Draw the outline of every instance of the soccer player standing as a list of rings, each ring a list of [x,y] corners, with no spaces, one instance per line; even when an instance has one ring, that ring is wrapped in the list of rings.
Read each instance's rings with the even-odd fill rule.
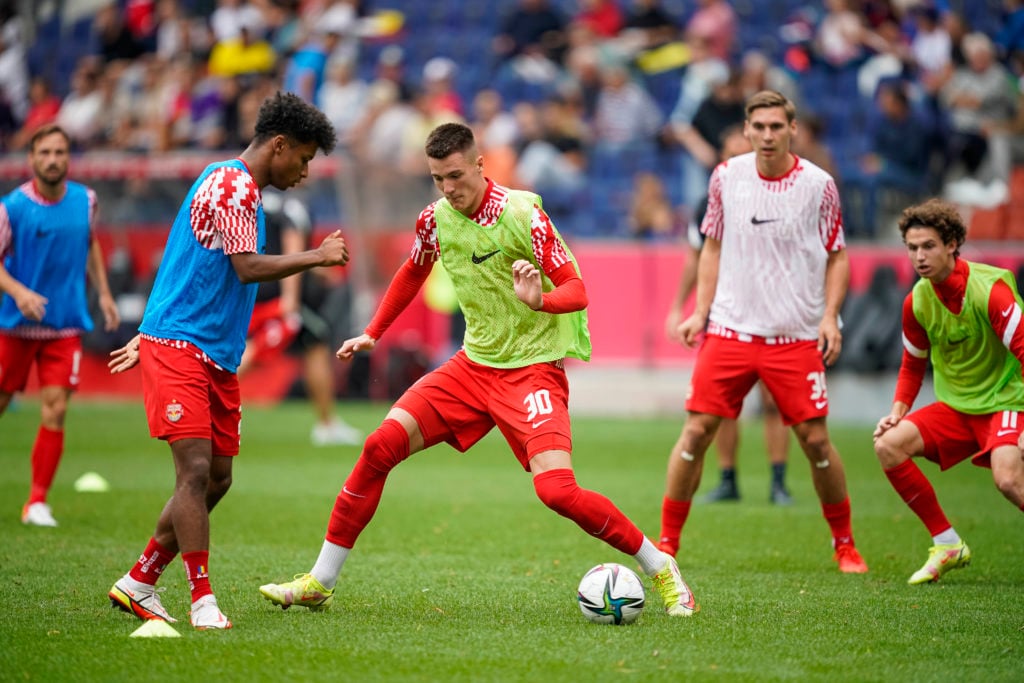
[[[70,138],[57,124],[40,127],[31,138],[28,157],[34,178],[0,199],[0,293],[7,295],[0,299],[0,416],[5,412],[15,392],[25,389],[32,366],[36,364],[40,387],[41,421],[31,455],[32,482],[29,497],[21,512],[23,524],[51,527],[58,526],[46,499],[63,453],[65,415],[72,390],[77,389],[82,348],[81,335],[93,328],[86,295],[86,275],[97,292],[105,327],[109,332],[119,326],[119,315],[108,285],[102,251],[94,233],[97,204],[95,192],[86,186],[66,179],[69,163]]]
[[[340,570],[360,534],[377,509],[389,471],[411,455],[444,441],[463,453],[497,425],[524,469],[532,474],[536,494],[545,505],[622,552],[634,557],[658,588],[670,616],[690,616],[698,609],[692,594],[679,573],[675,560],[661,551],[606,497],[578,486],[572,467],[568,387],[562,360],[567,356],[588,360],[591,348],[585,313],[587,294],[574,259],[534,193],[505,188],[486,178],[471,129],[460,123],[445,123],[432,130],[424,147],[434,184],[445,195],[420,212],[411,256],[398,270],[365,333],[342,343],[337,356],[349,360],[355,352],[371,349],[418,292],[439,259],[450,276],[466,320],[465,346],[444,364],[421,379],[400,397],[377,429],[366,440],[360,457],[337,497],[320,554],[311,571],[288,583],[261,585],[260,592],[272,602],[286,608],[295,604],[318,610],[330,605]]]
[[[701,477],[704,455],[723,418],[736,419],[749,390],[759,378],[774,398],[784,423],[791,426],[810,464],[813,483],[832,534],[834,557],[843,573],[864,573],[868,569],[855,547],[843,464],[829,437],[825,419],[829,411],[824,368],[835,362],[840,352],[839,311],[848,286],[849,266],[844,240],[838,192],[832,176],[789,150],[797,126],[794,104],[776,91],[761,91],[747,100],[744,131],[755,151],[719,163],[710,179],[708,208],[701,229],[707,238],[699,259],[696,309],[678,328],[685,344],[695,346],[701,333],[707,330],[694,367],[686,405],[689,414],[669,459],[659,544],[667,553],[678,553],[679,537]]]
[[[164,254],[140,327],[140,335],[112,354],[111,371],[120,372],[140,363],[145,405],[151,436],[168,441],[176,470],[175,490],[159,517],[152,538],[131,570],[114,584],[109,593],[113,605],[145,619],[174,620],[163,607],[154,585],[165,567],[180,551],[191,591],[191,624],[198,629],[227,629],[232,625],[219,609],[209,581],[209,513],[231,486],[233,457],[239,452],[241,422],[239,385],[236,372],[243,351],[258,282],[279,279],[317,266],[344,265],[348,260],[347,247],[338,230],[326,237],[318,248],[288,255],[265,254],[265,221],[260,191],[269,184],[284,191],[308,176],[308,165],[319,149],[330,153],[336,141],[333,129],[322,113],[293,94],[278,94],[265,100],[259,111],[253,140],[237,159],[209,164],[192,185],[170,230]]]
[[[945,516],[933,487],[912,458],[926,458],[945,470],[968,458],[977,466],[990,468],[997,489],[1015,506],[1024,510],[1024,434],[1024,378],[1024,331],[1021,326],[1022,305],[1012,272],[963,259],[958,253],[966,238],[966,228],[954,205],[935,199],[905,209],[898,225],[919,280],[904,301],[902,319],[904,350],[891,412],[880,420],[874,433],[874,448],[884,471],[894,489],[926,526],[934,541],[925,564],[908,579],[909,585],[937,581],[945,572],[968,565],[972,553]],[[910,412],[922,384],[929,356],[932,364],[937,402]]]

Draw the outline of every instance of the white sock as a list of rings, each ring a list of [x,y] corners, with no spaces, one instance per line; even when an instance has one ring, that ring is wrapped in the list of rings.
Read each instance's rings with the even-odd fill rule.
[[[666,554],[660,550],[645,536],[642,544],[637,553],[633,556],[647,576],[653,576],[664,568],[666,561]]]
[[[950,528],[933,537],[933,541],[935,545],[948,545],[960,543],[961,539],[953,527]]]
[[[337,545],[325,540],[316,562],[310,572],[325,588],[332,589],[336,584],[343,565],[351,549]]]

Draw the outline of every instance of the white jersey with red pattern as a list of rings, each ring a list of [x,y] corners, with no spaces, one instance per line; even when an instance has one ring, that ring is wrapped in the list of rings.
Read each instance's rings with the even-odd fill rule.
[[[534,256],[544,272],[549,276],[570,260],[547,214],[539,205],[535,205],[531,218],[531,232]],[[410,257],[413,262],[419,265],[436,262],[440,256],[437,235],[437,222],[434,214],[436,201],[423,209],[416,222],[416,236]],[[509,189],[488,180],[488,186],[479,210],[469,219],[484,227],[493,227],[502,215],[509,201]]]
[[[751,152],[719,164],[713,172],[709,185],[709,204],[701,229],[705,235],[721,241],[721,254],[716,289],[709,317],[709,331],[722,328],[744,334],[805,340],[816,339],[825,303],[825,272],[829,253],[845,248],[838,189],[828,173],[805,159],[797,158],[794,167],[781,178],[766,178],[757,173],[755,153]]]

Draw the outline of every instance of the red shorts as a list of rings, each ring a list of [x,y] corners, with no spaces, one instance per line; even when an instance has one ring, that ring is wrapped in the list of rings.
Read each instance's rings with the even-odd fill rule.
[[[548,450],[571,451],[571,429],[568,408],[568,382],[561,363],[540,363],[520,368],[500,369],[473,363],[461,350],[442,366],[422,377],[394,405],[408,412],[416,419],[427,447],[444,441],[463,453],[481,439],[496,425],[504,436],[523,468],[528,471],[530,457]]]
[[[744,399],[759,378],[775,400],[784,423],[792,425],[829,414],[824,362],[815,341],[803,341],[781,344],[771,344],[759,339],[749,342],[707,334],[698,356],[691,379],[686,405],[687,411],[712,414],[724,418],[738,418]]]
[[[909,414],[904,418],[917,426],[924,442],[923,457],[939,465],[944,471],[970,457],[974,465],[991,468],[990,455],[994,448],[1005,445],[1017,446],[1024,423],[1024,413],[1012,411],[1002,411],[990,414],[974,415],[962,413],[943,403],[933,403]]]
[[[37,367],[37,375],[40,387],[58,386],[71,390],[78,388],[82,347],[80,335],[55,339],[28,339],[0,333],[0,393],[11,394],[24,390],[27,384],[31,367],[35,363]]]
[[[208,361],[202,360],[203,353],[194,345],[182,342],[180,347],[161,344],[143,338],[140,343],[140,364],[142,375],[145,407],[151,436],[172,442],[187,438],[211,440],[213,455],[233,456],[239,453],[241,412],[239,383],[236,374],[218,368]]]

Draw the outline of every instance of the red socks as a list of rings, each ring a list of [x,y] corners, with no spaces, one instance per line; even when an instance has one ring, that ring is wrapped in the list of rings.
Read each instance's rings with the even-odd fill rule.
[[[51,485],[62,456],[64,441],[64,430],[54,431],[40,425],[31,455],[32,481],[28,504],[46,501],[48,491]]]
[[[212,590],[210,586],[208,571],[208,551],[196,551],[181,554],[191,593],[191,597],[193,604],[204,596],[212,594]]]
[[[678,553],[681,531],[691,510],[692,500],[682,501],[664,497],[662,507],[661,528],[658,545],[674,556]]]
[[[843,545],[853,545],[850,504],[849,496],[842,501],[834,504],[822,504],[823,514],[831,530],[833,538],[833,545],[836,549]]]
[[[338,495],[329,521],[326,540],[346,548],[352,548],[361,532],[372,518],[379,503],[388,474],[398,464],[410,455],[408,434],[402,424],[393,419],[386,419],[366,440],[360,457]]]
[[[934,537],[952,527],[939,504],[934,489],[929,481],[914,462],[909,459],[899,465],[884,471],[894,489],[925,525],[929,532]]]
[[[571,469],[555,469],[536,475],[533,480],[537,495],[547,506],[559,514],[573,521],[586,532],[604,541],[621,552],[631,556],[638,552],[643,542],[643,534],[609,499],[595,492],[580,488]]]
[[[129,573],[132,579],[144,584],[155,585],[165,568],[173,559],[175,554],[162,547],[155,539],[151,538],[146,548]]]

